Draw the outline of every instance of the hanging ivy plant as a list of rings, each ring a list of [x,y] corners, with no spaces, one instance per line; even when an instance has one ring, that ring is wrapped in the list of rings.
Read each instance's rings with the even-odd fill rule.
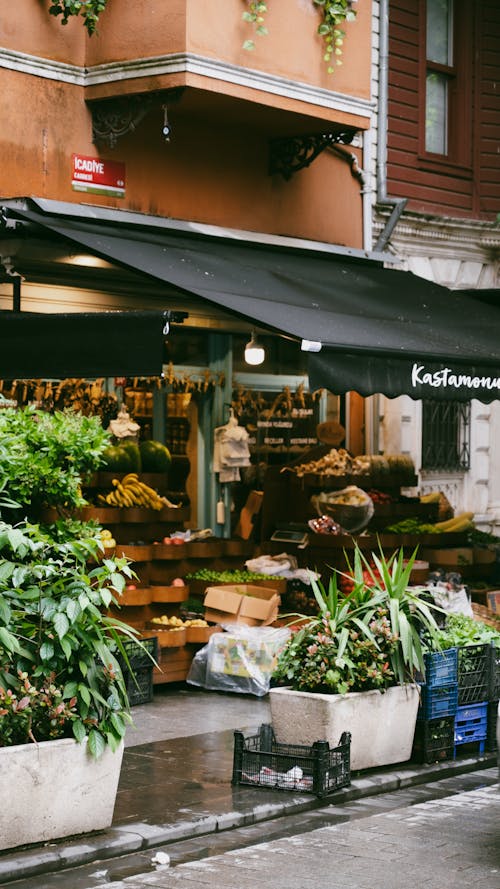
[[[329,74],[334,72],[333,61],[337,65],[342,64],[341,57],[345,33],[342,27],[345,22],[354,21],[357,14],[353,7],[356,0],[312,0],[313,4],[321,10],[323,19],[317,29],[325,44],[324,60],[328,63]],[[104,12],[109,0],[53,0],[49,8],[49,13],[54,16],[61,16],[61,24],[67,25],[71,16],[82,16],[84,26],[90,36],[96,32],[100,14]],[[269,4],[263,0],[243,0],[247,6],[242,19],[254,27],[256,34],[260,36],[268,34],[268,30],[264,23]],[[250,50],[255,49],[255,43],[251,38],[243,43],[243,49]]]
[[[324,60],[328,63],[328,73],[333,73],[334,69],[332,65],[333,60],[337,66],[342,64],[341,57],[345,33],[342,27],[343,23],[354,21],[357,14],[352,5],[357,0],[313,0],[313,3],[321,8],[323,15],[323,21],[318,28],[318,34],[323,37],[325,44]]]
[[[62,16],[61,24],[66,25],[71,16],[82,16],[84,25],[90,37],[96,30],[100,14],[105,10],[108,0],[54,0],[49,8],[49,13],[54,16]]]
[[[267,3],[262,0],[247,0],[249,9],[243,13],[243,20],[254,25],[255,30],[258,35],[264,35],[269,32],[263,23],[265,14],[268,10]],[[249,39],[243,43],[243,48],[250,51],[255,48],[255,44],[253,40]]]
[[[341,58],[345,33],[342,27],[345,22],[355,21],[357,13],[352,6],[357,0],[312,0],[313,4],[321,9],[323,19],[317,30],[318,34],[323,38],[325,44],[324,61],[328,63],[328,73],[334,73],[333,61],[337,66],[342,64]],[[249,7],[243,14],[243,19],[254,26],[256,34],[261,35],[267,34],[268,30],[264,23],[265,15],[268,11],[268,4],[262,0],[245,0]],[[243,44],[243,49],[252,50],[256,47],[253,40],[248,39]]]

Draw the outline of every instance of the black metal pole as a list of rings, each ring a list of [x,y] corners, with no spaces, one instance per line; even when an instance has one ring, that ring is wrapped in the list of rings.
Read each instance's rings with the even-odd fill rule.
[[[13,278],[13,312],[21,312],[21,276],[16,274]]]

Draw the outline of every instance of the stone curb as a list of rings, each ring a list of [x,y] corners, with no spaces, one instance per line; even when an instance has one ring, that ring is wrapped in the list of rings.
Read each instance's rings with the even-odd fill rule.
[[[217,832],[234,829],[309,810],[339,804],[420,784],[434,782],[453,776],[498,765],[496,753],[487,753],[482,756],[421,766],[402,766],[376,773],[355,776],[350,786],[321,799],[303,794],[287,797],[276,803],[268,803],[254,806],[245,812],[229,812],[217,815],[202,816],[198,819],[171,824],[155,825],[139,822],[113,827],[99,834],[52,843],[0,855],[0,884],[46,873],[54,873],[100,860],[109,859],[163,845]]]

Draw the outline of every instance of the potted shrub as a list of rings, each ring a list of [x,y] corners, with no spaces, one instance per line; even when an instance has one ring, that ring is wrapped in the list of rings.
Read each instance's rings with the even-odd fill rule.
[[[70,514],[87,503],[82,494],[82,485],[104,462],[104,453],[112,437],[103,427],[99,417],[84,415],[71,409],[51,413],[29,406],[23,409],[3,408],[0,412],[0,490],[1,494],[0,515],[12,521],[26,518],[37,521],[43,518],[45,510],[51,509],[57,513]]]
[[[0,816],[0,849],[105,828],[111,823],[123,749],[123,738],[130,719],[127,692],[116,656],[125,650],[121,638],[135,638],[132,629],[105,614],[133,574],[126,559],[103,559],[98,526],[73,522],[66,529],[63,522],[50,532],[26,521],[16,526],[0,521],[0,770],[9,777],[10,793],[4,796]]]
[[[416,674],[426,674],[420,635],[423,630],[431,641],[436,636],[437,626],[430,607],[418,589],[409,587],[408,582],[415,555],[409,561],[404,559],[402,550],[386,559],[383,554],[372,554],[371,563],[356,547],[353,567],[349,566],[353,582],[350,592],[343,594],[339,591],[336,572],[330,577],[327,590],[319,581],[311,581],[319,611],[317,617],[301,619],[300,626],[279,655],[274,678],[280,685],[270,690],[272,721],[277,740],[284,743],[311,745],[316,740],[326,740],[335,747],[343,731],[351,732],[351,766],[353,771],[408,760],[411,752],[419,700],[419,688],[415,681]]]

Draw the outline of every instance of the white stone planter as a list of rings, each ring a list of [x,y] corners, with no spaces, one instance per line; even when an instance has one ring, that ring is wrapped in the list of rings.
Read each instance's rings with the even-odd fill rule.
[[[343,695],[312,693],[281,688],[270,689],[270,700],[273,729],[278,742],[311,746],[316,740],[327,740],[332,747],[338,745],[342,732],[347,731],[351,732],[351,770],[370,768],[409,760],[411,753],[419,700],[419,689],[417,685],[394,686],[383,692],[377,690]]]
[[[111,825],[123,754],[123,743],[115,754],[108,747],[100,758],[95,760],[87,753],[86,742],[79,743],[71,739],[60,739],[39,743],[0,748],[0,772],[3,790],[0,808],[0,850],[32,843],[40,843],[59,838],[103,829]]]

